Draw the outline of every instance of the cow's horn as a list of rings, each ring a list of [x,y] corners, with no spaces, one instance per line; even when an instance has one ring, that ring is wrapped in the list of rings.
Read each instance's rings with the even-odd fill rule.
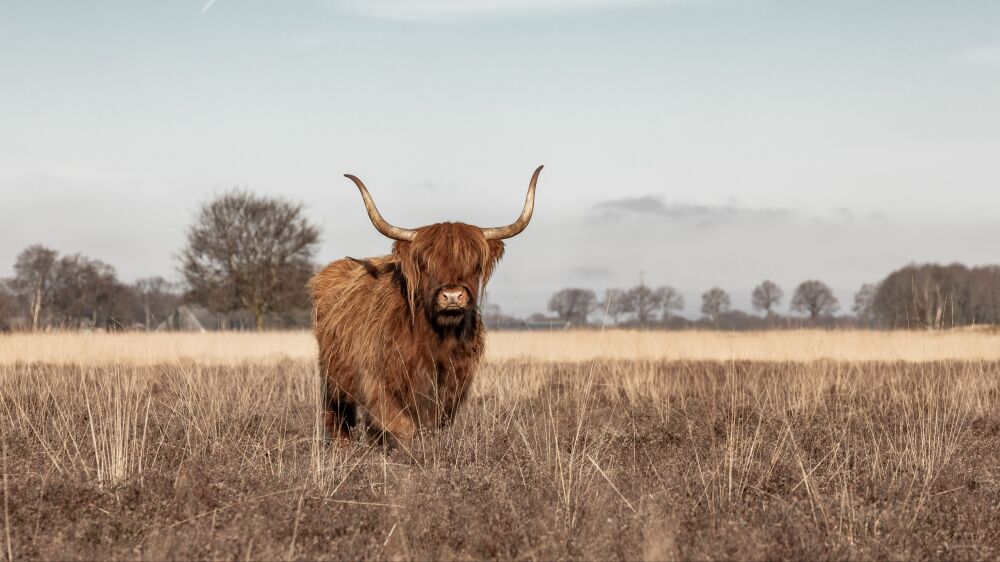
[[[537,180],[541,171],[544,166],[539,166],[533,173],[529,186],[524,206],[520,217],[513,223],[507,226],[491,228],[483,228],[482,232],[487,239],[505,239],[515,236],[524,230],[527,226],[532,216],[534,204],[535,192]]]
[[[360,190],[366,209],[373,224],[377,230],[385,236],[392,239],[402,241],[412,241],[417,233],[417,229],[406,229],[397,227],[387,222],[378,211],[372,198],[362,181],[356,176],[349,174],[345,174],[346,177],[354,182]]]

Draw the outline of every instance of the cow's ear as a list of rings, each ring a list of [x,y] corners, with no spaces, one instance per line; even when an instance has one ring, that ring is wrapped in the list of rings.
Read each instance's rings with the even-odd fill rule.
[[[484,265],[481,283],[485,286],[492,274],[497,264],[502,258],[504,254],[505,248],[503,241],[499,240],[488,240],[489,255],[487,261]]]
[[[383,272],[381,268],[375,265],[371,260],[365,259],[359,259],[348,256],[346,258],[362,267],[370,275],[374,278],[376,278]],[[383,264],[382,268],[384,268]]]
[[[490,254],[490,261],[492,265],[494,265],[501,260],[504,254],[505,246],[502,240],[489,240],[488,243]]]
[[[411,311],[415,310],[416,299],[420,283],[420,273],[416,258],[412,251],[412,243],[408,241],[396,241],[393,245],[393,255],[406,282],[407,294]]]
[[[402,260],[403,254],[409,252],[409,243],[402,241],[394,241],[392,245],[392,256],[398,260]]]

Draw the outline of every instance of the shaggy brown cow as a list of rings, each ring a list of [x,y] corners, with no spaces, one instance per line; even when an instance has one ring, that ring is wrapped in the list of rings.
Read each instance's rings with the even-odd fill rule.
[[[319,346],[323,379],[326,438],[349,439],[351,429],[363,415],[369,427],[378,437],[407,442],[419,427],[435,427],[454,418],[467,393],[485,346],[484,328],[477,307],[478,299],[505,249],[502,240],[523,232],[531,218],[540,165],[532,175],[523,211],[517,221],[506,227],[483,228],[461,223],[444,222],[415,229],[398,228],[383,220],[361,179],[347,175],[359,188],[372,223],[379,232],[395,241],[390,255],[360,260],[348,257],[331,263],[310,281],[315,305],[315,333]]]

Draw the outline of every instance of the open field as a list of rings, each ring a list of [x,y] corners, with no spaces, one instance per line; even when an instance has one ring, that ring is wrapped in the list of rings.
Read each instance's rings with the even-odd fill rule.
[[[6,559],[318,559],[432,559],[477,558],[677,559],[872,558],[996,559],[1000,550],[1000,336],[988,332],[888,333],[814,331],[749,334],[600,332],[495,333],[469,405],[452,428],[421,434],[410,448],[385,451],[357,439],[351,447],[324,449],[318,441],[317,380],[309,334],[89,335],[0,336],[0,425],[2,429],[3,509],[0,549]]]
[[[816,330],[751,332],[651,331],[606,331],[490,332],[486,361],[515,360],[558,362],[578,362],[598,359],[635,360],[734,360],[807,362],[818,360],[855,361],[920,361],[967,360],[1000,361],[1000,330],[981,329],[948,331],[838,331]],[[310,332],[135,333],[119,334],[66,332],[47,334],[11,334],[0,337],[0,364],[29,363],[47,363],[65,365],[88,365],[109,364],[152,365],[188,361],[204,365],[224,365],[242,362],[271,363],[285,361],[311,361],[317,354],[315,340]]]

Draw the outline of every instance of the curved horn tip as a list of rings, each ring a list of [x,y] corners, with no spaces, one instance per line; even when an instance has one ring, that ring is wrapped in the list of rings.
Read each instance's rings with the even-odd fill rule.
[[[349,174],[344,174],[344,178],[345,177],[353,182],[355,186],[362,190],[367,191],[362,180],[356,176],[348,173]]]

